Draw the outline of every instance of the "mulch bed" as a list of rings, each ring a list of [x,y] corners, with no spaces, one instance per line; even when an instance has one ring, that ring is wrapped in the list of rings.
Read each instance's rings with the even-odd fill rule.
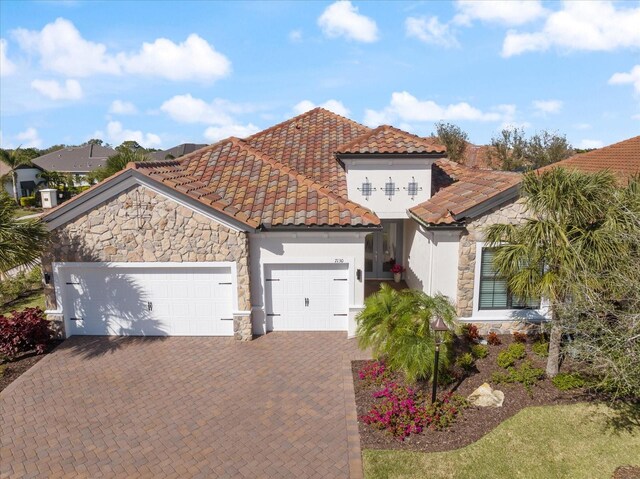
[[[426,429],[419,434],[413,434],[401,441],[384,431],[375,429],[359,420],[359,430],[362,449],[388,449],[433,452],[452,450],[468,445],[476,441],[525,407],[534,406],[566,404],[590,399],[583,391],[577,390],[564,392],[557,389],[549,379],[543,379],[533,387],[531,396],[521,384],[495,384],[490,378],[494,371],[506,371],[496,364],[496,356],[513,341],[511,336],[501,336],[502,345],[496,346],[489,345],[489,355],[485,358],[476,360],[476,372],[471,373],[459,383],[438,388],[438,396],[448,391],[453,391],[466,397],[485,381],[495,389],[503,390],[505,397],[503,407],[489,408],[467,407],[450,428],[442,431]],[[363,384],[357,373],[367,361],[352,361],[352,368],[358,417],[365,415],[375,403],[372,393],[380,388]],[[531,349],[531,340],[526,344],[527,358],[535,367],[546,368],[546,358],[538,357]],[[419,382],[416,386],[424,391],[425,397],[431,398],[431,384]],[[394,380],[403,382],[403,374],[394,372]]]
[[[13,360],[3,364],[0,366],[4,366],[4,372],[0,378],[0,391],[4,390],[5,388],[20,376],[57,347],[62,341],[57,340],[51,342],[45,353],[37,355],[35,352],[31,352],[23,353]]]
[[[613,479],[640,479],[640,467],[623,466],[617,468],[614,473]]]

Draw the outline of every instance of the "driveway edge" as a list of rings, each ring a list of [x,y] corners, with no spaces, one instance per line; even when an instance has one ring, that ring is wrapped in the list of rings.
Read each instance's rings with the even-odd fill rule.
[[[351,362],[351,358],[345,358],[343,361],[343,380],[345,407],[345,414],[347,437],[349,472],[350,479],[364,479],[357,415],[357,411],[355,401],[355,395]]]

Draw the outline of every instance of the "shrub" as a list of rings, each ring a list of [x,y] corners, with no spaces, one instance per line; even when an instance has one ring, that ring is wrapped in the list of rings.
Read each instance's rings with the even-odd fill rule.
[[[20,205],[23,207],[35,207],[37,203],[37,200],[35,196],[24,196],[20,198]]]
[[[586,383],[585,379],[581,375],[577,373],[558,373],[552,380],[553,385],[560,390],[565,391],[579,388],[583,387]]]
[[[514,365],[516,360],[512,356],[508,351],[503,351],[498,354],[497,359],[497,361],[496,359],[498,366],[499,366],[506,369]]]
[[[466,338],[470,341],[475,341],[480,337],[478,329],[474,324],[465,324],[463,327],[463,333]]]
[[[418,434],[425,428],[440,430],[449,427],[455,420],[461,411],[466,405],[466,401],[462,396],[448,394],[433,404],[427,405],[424,397],[420,391],[394,383],[387,383],[383,389],[374,393],[372,397],[381,400],[373,406],[367,414],[360,418],[363,422],[377,429],[386,431],[398,439],[403,440],[411,434]]]
[[[522,359],[526,356],[526,352],[524,344],[519,343],[512,343],[506,350],[499,353],[497,359],[497,364],[501,367],[506,369],[514,365],[517,360]]]
[[[11,317],[0,315],[0,353],[12,358],[21,353],[35,350],[37,354],[44,353],[47,345],[53,336],[53,332],[50,327],[50,323],[45,319],[43,311],[39,308],[27,308],[23,311],[19,312],[13,312]]]
[[[548,356],[549,344],[548,342],[537,342],[532,345],[532,349],[535,354],[541,357],[546,357]]]
[[[520,343],[514,343],[510,345],[509,345],[506,351],[515,359],[517,360],[519,359],[523,359],[526,355],[526,350],[524,345]]]
[[[513,338],[515,342],[520,343],[526,343],[527,341],[527,334],[521,332],[517,332],[517,331],[512,333]]]
[[[6,365],[2,364],[0,364],[0,377],[1,379],[4,375],[6,369]]]
[[[390,373],[383,361],[373,361],[371,362],[367,362],[358,372],[358,376],[363,382],[367,386],[375,385],[380,386],[390,379]]]
[[[464,353],[457,357],[455,362],[456,366],[460,367],[464,370],[468,372],[474,368],[474,363],[475,361],[473,355],[470,353]]]
[[[495,346],[502,344],[502,342],[498,336],[495,332],[490,332],[487,337],[487,340],[488,344]]]
[[[475,358],[481,359],[487,357],[489,353],[489,350],[487,346],[479,344],[471,346],[471,352]]]
[[[530,361],[525,361],[517,368],[510,367],[506,373],[498,372],[494,372],[492,375],[492,380],[497,383],[521,383],[530,395],[532,392],[532,386],[545,376],[545,371],[540,368],[535,368]]]
[[[0,281],[0,305],[14,300],[19,297],[24,293],[41,288],[42,287],[41,278],[41,269],[38,266],[28,273],[21,272],[14,276]]]

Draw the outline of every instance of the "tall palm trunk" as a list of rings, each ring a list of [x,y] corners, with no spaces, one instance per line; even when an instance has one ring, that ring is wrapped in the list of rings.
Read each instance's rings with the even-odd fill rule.
[[[562,337],[562,329],[559,325],[559,321],[557,317],[557,313],[554,306],[551,307],[552,314],[552,318],[551,322],[552,324],[550,335],[548,357],[546,369],[546,375],[551,378],[555,377],[558,373],[559,369],[561,343]]]
[[[14,199],[17,205],[20,205],[19,201],[17,185],[18,175],[16,170],[13,170],[11,174],[12,178],[13,188],[13,193]]]

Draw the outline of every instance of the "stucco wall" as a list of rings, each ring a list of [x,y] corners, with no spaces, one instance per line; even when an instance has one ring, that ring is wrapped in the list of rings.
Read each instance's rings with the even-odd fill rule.
[[[523,221],[525,217],[523,201],[519,199],[508,202],[475,219],[467,224],[466,232],[461,235],[459,247],[458,282],[457,312],[459,317],[471,317],[473,313],[475,268],[476,258],[476,242],[484,240],[483,229],[492,224],[505,223],[516,224]]]
[[[231,229],[143,186],[134,186],[52,231],[51,247],[43,256],[42,266],[43,272],[51,274],[52,281],[45,289],[47,308],[51,310],[57,309],[52,272],[52,262],[138,262],[233,261],[237,263],[238,309],[246,312],[251,310],[249,278],[249,256],[248,235],[244,232]],[[244,315],[235,320],[236,338],[249,339],[251,335],[250,316]]]

